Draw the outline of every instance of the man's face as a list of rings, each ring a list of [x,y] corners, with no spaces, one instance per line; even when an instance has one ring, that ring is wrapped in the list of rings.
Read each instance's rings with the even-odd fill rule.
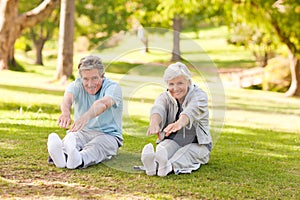
[[[90,70],[82,70],[81,72],[81,76],[84,88],[87,93],[93,95],[97,93],[100,89],[102,86],[103,76],[102,78],[99,74],[99,70],[97,69],[92,69]]]
[[[168,89],[170,93],[175,99],[179,100],[180,103],[182,103],[184,98],[187,93],[189,84],[189,81],[183,76],[178,76],[168,81]]]

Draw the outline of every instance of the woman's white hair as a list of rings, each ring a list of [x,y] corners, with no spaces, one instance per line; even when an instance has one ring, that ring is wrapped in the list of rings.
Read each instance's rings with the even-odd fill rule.
[[[191,83],[191,73],[185,64],[184,64],[180,62],[175,62],[177,63],[170,64],[165,71],[164,74],[163,78],[166,83],[168,83],[168,81],[179,76],[185,76],[187,80],[189,80]]]

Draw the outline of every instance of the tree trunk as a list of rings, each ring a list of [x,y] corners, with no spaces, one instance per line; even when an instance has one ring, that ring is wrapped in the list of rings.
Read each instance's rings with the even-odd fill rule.
[[[298,54],[299,50],[300,49],[297,49],[296,41],[294,44],[293,42],[289,35],[286,35],[286,32],[281,29],[276,21],[271,19],[271,23],[280,39],[283,44],[287,45],[289,58],[290,63],[291,79],[291,83],[290,87],[286,93],[284,94],[287,96],[300,96],[300,66]]]
[[[18,0],[1,0],[0,3],[0,70],[8,69],[9,65],[15,66],[16,64],[14,57],[14,46],[15,42],[25,28],[29,28],[32,27],[43,20],[43,19],[47,17],[58,4],[60,0],[45,0],[37,7],[32,10],[27,12],[20,15],[18,13]]]
[[[11,56],[11,55],[14,51],[12,49],[16,40],[18,36],[17,29],[15,22],[18,16],[18,2],[19,1],[16,0],[12,1],[0,1],[0,54],[0,70],[3,70],[8,69],[9,61],[15,60]]]
[[[297,56],[290,51],[289,52],[290,67],[291,75],[291,84],[289,90],[284,94],[287,96],[300,96],[300,62]]]
[[[141,25],[137,30],[137,35],[138,37],[144,45],[143,52],[145,53],[149,53],[149,42],[147,30],[145,30]]]
[[[73,68],[73,56],[74,24],[75,4],[75,0],[61,0],[60,22],[59,33],[59,42],[58,59],[57,68],[56,79],[59,80],[59,78],[63,84],[68,78],[72,76]]]
[[[49,30],[42,25],[40,26],[38,26],[39,29],[40,30],[35,32],[33,28],[30,29],[30,36],[34,44],[35,49],[36,53],[36,59],[35,64],[42,65],[43,65],[43,58],[42,51],[45,44],[48,39],[49,39],[50,35],[50,30]]]
[[[44,46],[44,45],[47,40],[40,39],[42,40],[37,40],[36,44],[35,42],[36,56],[36,60],[35,64],[42,65],[43,65],[43,61],[42,50]]]
[[[180,33],[182,29],[182,27],[183,19],[180,17],[174,17],[173,20],[173,45],[172,56],[171,61],[178,61],[182,60],[181,56],[180,47]]]

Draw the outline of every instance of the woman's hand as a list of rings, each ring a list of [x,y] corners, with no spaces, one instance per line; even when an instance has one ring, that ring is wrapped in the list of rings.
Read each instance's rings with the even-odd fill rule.
[[[147,136],[154,134],[156,134],[160,133],[160,129],[159,125],[157,125],[153,124],[155,125],[150,125],[147,131],[147,135],[146,133]]]
[[[163,130],[166,134],[166,136],[169,136],[170,134],[179,130],[186,126],[189,122],[189,118],[186,116],[188,115],[182,114],[176,122],[170,124]]]
[[[182,126],[177,120],[177,122],[169,124],[163,131],[166,133],[166,136],[169,136],[170,134],[179,130],[183,127]]]
[[[150,119],[150,124],[146,134],[148,136],[154,134],[159,134],[160,132],[160,127],[161,119],[160,115],[156,114],[153,114]]]

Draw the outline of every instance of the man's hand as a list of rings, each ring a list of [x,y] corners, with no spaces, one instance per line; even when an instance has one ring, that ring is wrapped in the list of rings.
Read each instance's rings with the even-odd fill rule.
[[[88,122],[88,119],[85,117],[83,116],[81,117],[77,120],[76,120],[69,130],[71,132],[76,132],[81,130],[85,127]]]
[[[61,115],[58,120],[57,123],[61,128],[66,128],[64,129],[68,128],[68,127],[71,123],[72,119],[71,121],[71,116],[68,114],[61,114]]]

